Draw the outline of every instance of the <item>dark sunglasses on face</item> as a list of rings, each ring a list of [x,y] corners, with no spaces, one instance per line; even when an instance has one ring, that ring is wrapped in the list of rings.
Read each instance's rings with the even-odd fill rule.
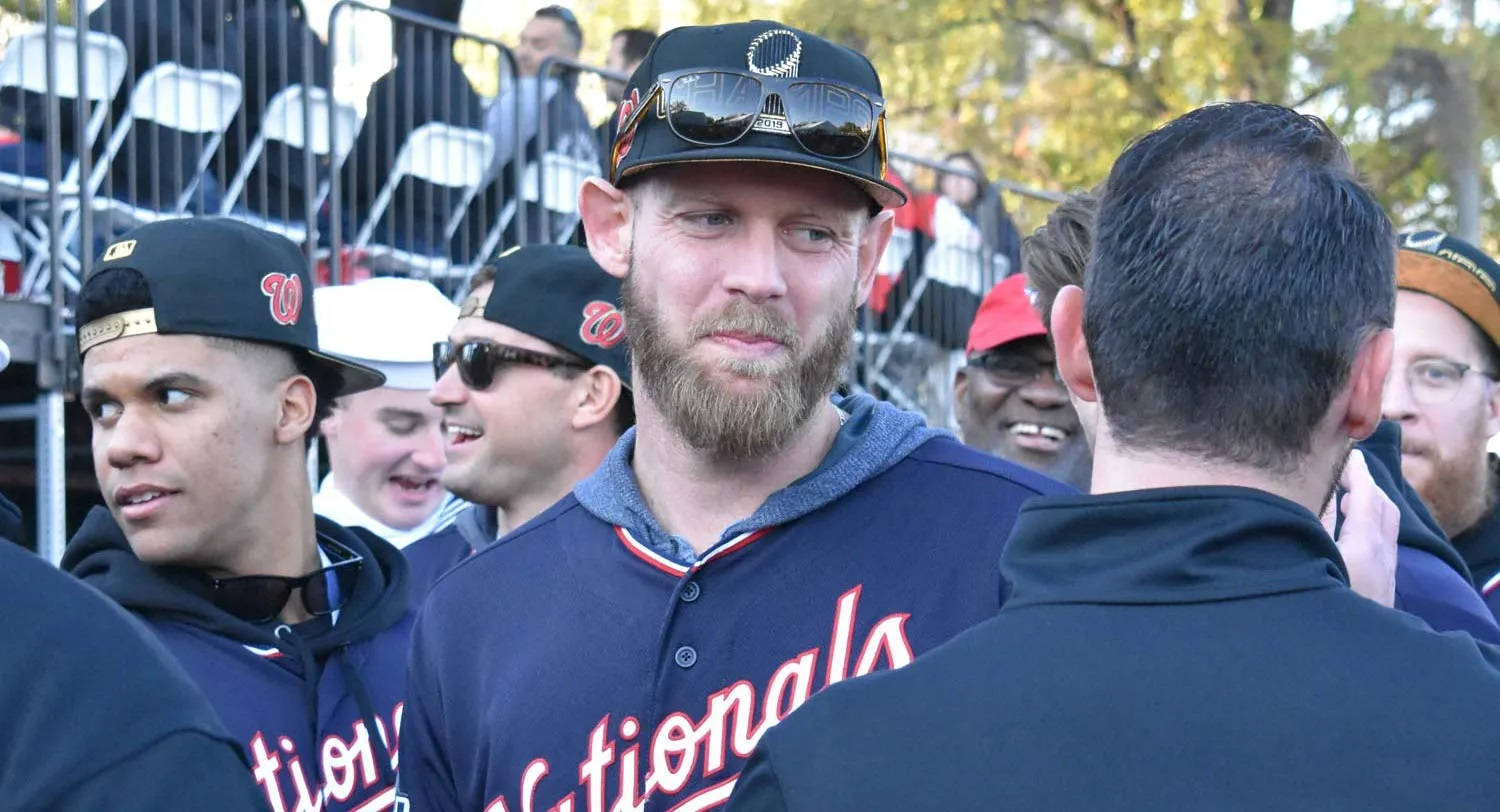
[[[619,130],[621,138],[632,131],[657,102],[662,103],[669,129],[681,139],[702,146],[727,146],[746,136],[764,113],[784,117],[789,133],[807,153],[830,159],[847,160],[863,154],[882,132],[884,100],[847,84],[831,80],[767,76],[728,68],[710,70],[694,69],[663,73]],[[618,149],[612,159],[611,174],[618,164]],[[885,158],[882,139],[882,171]]]
[[[499,371],[509,365],[528,365],[547,369],[560,368],[588,369],[592,365],[555,355],[488,341],[473,341],[458,343],[444,341],[433,343],[433,369],[436,378],[441,378],[450,366],[457,364],[460,378],[467,387],[477,390],[486,389],[492,385]]]
[[[1044,363],[1029,356],[1004,353],[986,353],[973,357],[968,361],[968,365],[981,370],[998,384],[1009,386],[1025,385],[1044,376],[1048,376],[1058,384],[1062,384],[1062,379],[1055,363],[1050,362]]]
[[[354,589],[363,561],[359,554],[331,539],[322,538],[318,542],[332,561],[330,565],[303,576],[291,577],[259,575],[209,579],[210,596],[213,603],[228,613],[251,623],[268,623],[279,616],[295,592],[299,594],[305,610],[313,617],[325,616],[339,609]]]

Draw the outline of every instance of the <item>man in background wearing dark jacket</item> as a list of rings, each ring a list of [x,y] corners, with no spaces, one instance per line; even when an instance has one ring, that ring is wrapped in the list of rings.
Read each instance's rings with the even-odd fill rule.
[[[1369,483],[1364,457],[1349,447],[1375,430],[1392,349],[1394,230],[1375,199],[1358,184],[1345,150],[1322,122],[1270,104],[1239,103],[1195,110],[1137,141],[1114,165],[1100,206],[1087,290],[1064,288],[1052,309],[1052,332],[1062,375],[1074,396],[1095,405],[1093,496],[1036,499],[1024,507],[1001,561],[1014,592],[998,615],[903,670],[831,688],[764,736],[740,780],[731,810],[1062,809],[1333,809],[1492,809],[1500,781],[1489,762],[1500,723],[1500,650],[1463,635],[1444,634],[1353,593],[1341,553],[1318,518],[1340,481],[1354,488],[1340,500],[1344,535],[1394,534],[1399,516]]]
[[[399,551],[374,535],[315,518],[305,464],[305,444],[334,397],[376,387],[384,378],[372,370],[319,352],[306,260],[288,240],[228,219],[196,218],[145,225],[111,246],[81,290],[78,312],[83,404],[92,421],[95,470],[106,505],[91,512],[65,552],[63,566],[146,622],[208,696],[229,732],[244,747],[255,780],[273,812],[318,808],[347,810],[391,797],[410,628],[405,563]]]
[[[1385,391],[1385,417],[1402,425],[1402,466],[1437,520],[1463,555],[1491,610],[1500,610],[1500,512],[1494,508],[1500,499],[1500,461],[1486,451],[1490,438],[1500,432],[1500,303],[1494,286],[1500,277],[1500,264],[1478,248],[1452,235],[1430,230],[1402,235],[1397,256],[1398,285],[1393,370]]]
[[[1463,630],[1486,642],[1500,643],[1500,628],[1478,594],[1468,567],[1402,475],[1401,454],[1402,432],[1395,423],[1386,419],[1372,436],[1360,443],[1375,482],[1401,510],[1393,607],[1415,614],[1438,631]],[[1042,320],[1034,326],[1044,332],[1056,294],[1066,286],[1084,287],[1084,269],[1091,249],[1098,198],[1092,193],[1071,194],[1048,217],[1046,223],[1024,241],[1022,251],[1025,258],[1027,292]],[[1361,579],[1351,574],[1351,581],[1358,591]],[[1069,411],[1081,408],[1075,401]]]

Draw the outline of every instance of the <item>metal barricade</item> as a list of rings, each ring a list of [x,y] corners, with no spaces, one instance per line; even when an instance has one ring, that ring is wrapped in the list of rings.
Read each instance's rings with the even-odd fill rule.
[[[883,259],[871,299],[860,315],[861,330],[856,338],[853,384],[908,409],[922,412],[933,425],[953,427],[952,384],[955,372],[965,362],[964,349],[968,331],[982,298],[1000,279],[1019,271],[1020,234],[1006,210],[1004,192],[1010,197],[1047,198],[1049,194],[1006,183],[993,184],[967,167],[892,152],[889,162],[890,173],[908,189],[910,203],[897,212],[897,227]],[[944,178],[968,180],[968,184],[945,182]]]
[[[607,169],[618,99],[610,99],[610,83],[622,88],[629,76],[571,60],[553,57],[545,59],[538,68],[542,80],[534,86],[537,115],[536,149],[528,153],[527,180],[522,199],[534,206],[539,222],[533,241],[568,242],[580,223],[577,207],[579,188],[587,177],[602,175]],[[600,121],[596,127],[589,122]]]
[[[395,67],[375,82],[362,106],[364,122],[342,171],[334,174],[327,216],[332,282],[342,282],[366,273],[411,275],[430,279],[451,290],[460,287],[471,271],[524,230],[526,214],[511,192],[521,179],[518,161],[521,145],[507,143],[522,115],[519,95],[514,92],[516,71],[513,54],[498,42],[462,32],[454,25],[397,9],[383,9],[352,0],[342,0],[333,7],[330,18],[330,50],[337,55],[353,48],[357,62],[360,41],[343,42],[346,18],[356,15],[384,15],[391,23]],[[461,44],[478,63],[496,66],[500,95],[491,102],[477,94],[453,53]],[[330,119],[330,131],[339,132],[341,124]]]

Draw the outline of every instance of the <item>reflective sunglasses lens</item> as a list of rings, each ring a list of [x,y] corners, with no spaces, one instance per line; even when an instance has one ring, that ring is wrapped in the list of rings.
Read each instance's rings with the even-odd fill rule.
[[[875,110],[869,99],[838,86],[815,82],[791,84],[783,100],[794,135],[803,148],[814,154],[833,159],[847,159],[861,154],[871,142],[875,120]]]
[[[463,344],[459,349],[457,361],[461,380],[471,389],[481,390],[486,389],[493,383],[496,363],[491,346],[481,343]]]
[[[433,349],[432,361],[435,380],[442,377],[454,362],[455,349],[448,341],[434,342]]]
[[[722,146],[736,141],[749,131],[761,109],[762,89],[760,82],[752,77],[722,72],[700,72],[679,77],[673,81],[667,92],[668,121],[674,132],[685,140],[708,146]]]
[[[252,623],[264,623],[274,619],[286,605],[292,589],[291,585],[281,579],[266,577],[249,576],[221,581],[212,593],[214,604],[234,616]]]

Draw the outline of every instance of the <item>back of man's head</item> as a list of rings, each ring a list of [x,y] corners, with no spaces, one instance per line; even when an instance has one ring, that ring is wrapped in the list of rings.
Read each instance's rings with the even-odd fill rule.
[[[1359,184],[1343,146],[1320,120],[1265,103],[1233,103],[1200,108],[1139,139],[1115,162],[1099,205],[1093,251],[1088,268],[1083,326],[1100,399],[1113,437],[1122,447],[1184,454],[1282,472],[1294,470],[1310,450],[1313,433],[1348,377],[1357,349],[1375,330],[1392,325],[1394,306],[1394,235],[1391,223],[1371,194]]]
[[[646,29],[636,28],[625,28],[617,31],[613,34],[611,39],[618,39],[622,42],[620,50],[625,66],[632,69],[644,59],[656,37],[655,32]]]

